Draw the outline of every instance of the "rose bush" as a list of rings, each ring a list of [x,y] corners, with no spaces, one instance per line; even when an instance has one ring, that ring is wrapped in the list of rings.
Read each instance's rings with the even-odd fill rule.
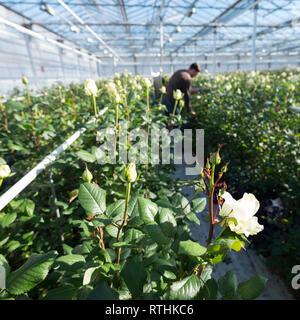
[[[32,96],[31,104],[6,102],[0,120],[3,129],[0,133],[4,142],[1,146],[1,153],[18,176],[5,180],[1,194],[5,192],[12,184],[79,127],[86,126],[86,133],[50,166],[56,193],[52,194],[47,173],[43,173],[17,198],[10,202],[0,214],[0,265],[5,267],[7,287],[0,291],[1,299],[161,299],[256,299],[265,287],[266,279],[257,275],[240,284],[233,271],[217,281],[213,276],[214,265],[222,262],[230,250],[239,251],[246,246],[246,237],[230,229],[230,217],[217,215],[222,199],[217,194],[218,185],[222,184],[225,193],[225,181],[221,180],[229,163],[221,165],[220,148],[209,156],[206,167],[193,183],[196,194],[189,200],[182,195],[181,190],[186,181],[176,181],[172,178],[173,166],[144,164],[97,164],[99,154],[97,132],[105,126],[116,131],[115,145],[124,144],[128,151],[135,147],[134,141],[122,141],[118,135],[118,120],[126,122],[129,130],[141,128],[149,134],[152,123],[162,128],[167,119],[162,113],[162,106],[150,101],[151,88],[144,85],[142,78],[123,74],[114,78],[113,82],[98,81],[99,94],[93,94],[96,121],[88,125],[93,110],[83,85],[53,88],[40,98]],[[210,208],[206,213],[210,221],[209,236],[206,243],[201,244],[193,239],[190,229],[191,223],[200,224],[199,213],[205,212],[207,200]],[[222,230],[214,240],[215,223],[220,223]],[[109,111],[100,117],[96,109],[102,110],[106,106]],[[24,111],[24,117],[15,115],[17,108]],[[119,104],[115,103],[116,92],[121,97]],[[14,129],[14,142],[10,138],[10,133]],[[218,207],[213,204],[214,196],[218,201]],[[203,191],[208,197],[199,196]],[[145,156],[150,157],[151,149]]]

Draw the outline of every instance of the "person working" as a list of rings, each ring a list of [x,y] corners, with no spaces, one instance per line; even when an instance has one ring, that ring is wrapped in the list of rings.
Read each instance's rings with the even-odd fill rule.
[[[162,102],[167,108],[167,115],[172,114],[175,105],[175,101],[173,97],[173,92],[179,89],[184,95],[184,101],[188,112],[195,116],[195,112],[192,109],[190,98],[191,92],[199,92],[202,90],[198,88],[192,88],[192,78],[196,77],[201,71],[201,66],[197,63],[192,63],[189,68],[190,69],[184,70],[186,69],[176,71],[171,77],[167,85],[166,89],[166,93],[163,97]],[[175,114],[179,114],[179,103],[176,108]]]

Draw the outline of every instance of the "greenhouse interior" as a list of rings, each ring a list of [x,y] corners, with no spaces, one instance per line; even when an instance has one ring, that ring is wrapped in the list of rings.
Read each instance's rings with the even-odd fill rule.
[[[137,316],[138,310],[117,304],[115,300],[189,300],[180,310],[191,316],[199,307],[198,300],[300,300],[300,181],[299,177],[300,47],[300,0],[114,0],[0,0],[0,300],[114,300],[103,305],[101,314]],[[143,314],[157,314],[151,308]]]

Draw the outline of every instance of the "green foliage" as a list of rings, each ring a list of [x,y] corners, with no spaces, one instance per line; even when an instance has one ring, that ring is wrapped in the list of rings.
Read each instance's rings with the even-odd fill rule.
[[[195,196],[190,201],[182,195],[182,182],[172,180],[173,165],[136,164],[138,178],[129,182],[124,180],[124,166],[120,164],[98,164],[96,160],[100,153],[96,136],[99,129],[115,126],[115,98],[108,88],[106,80],[100,80],[97,84],[101,91],[95,100],[100,111],[107,106],[109,111],[94,123],[87,124],[95,110],[85,95],[83,86],[72,84],[68,87],[61,86],[62,100],[55,87],[45,91],[42,97],[32,97],[32,103],[7,101],[0,115],[1,163],[7,163],[16,174],[4,180],[0,192],[4,192],[43,158],[80,127],[85,126],[87,131],[51,165],[57,200],[51,192],[48,173],[44,172],[17,198],[11,202],[0,214],[0,265],[5,268],[7,288],[0,292],[0,299],[90,300],[167,299],[184,300],[189,299],[212,300],[222,298],[226,299],[255,298],[262,292],[265,283],[260,276],[238,285],[234,274],[230,273],[218,282],[213,277],[213,265],[223,261],[229,250],[239,251],[245,244],[245,239],[225,228],[220,236],[206,247],[192,239],[191,223],[200,224],[199,215],[207,206],[207,198]],[[128,121],[129,130],[137,128],[147,129],[150,123],[163,129],[165,119],[163,106],[153,101],[148,114],[147,94],[142,86],[142,79],[124,74],[113,80],[121,99],[118,109],[119,121]],[[93,183],[86,182],[82,177],[87,162]],[[181,115],[174,117],[170,123],[183,124]],[[130,151],[136,147],[132,141],[125,144]]]
[[[35,286],[45,279],[57,255],[57,252],[53,251],[43,254],[33,254],[24,265],[23,265],[18,269],[10,273],[7,278],[7,283],[6,287],[8,292],[12,294],[18,295],[24,293],[28,291]]]
[[[205,130],[205,151],[207,155],[219,143],[224,144],[222,151],[222,160],[231,162],[228,168],[226,181],[229,192],[239,198],[246,192],[253,193],[262,202],[258,214],[260,221],[264,226],[264,233],[253,239],[252,244],[257,250],[267,258],[269,266],[282,274],[285,273],[286,283],[290,283],[290,271],[293,265],[298,265],[300,248],[295,236],[300,225],[299,205],[300,201],[299,194],[300,185],[299,172],[299,114],[290,107],[300,105],[299,84],[299,71],[275,71],[273,72],[240,72],[217,75],[215,79],[205,74],[194,79],[193,86],[206,88],[207,92],[192,97],[192,104],[197,116],[197,120],[193,119],[186,124],[187,128],[200,127]],[[268,199],[278,199],[282,206],[281,210],[266,208]]]

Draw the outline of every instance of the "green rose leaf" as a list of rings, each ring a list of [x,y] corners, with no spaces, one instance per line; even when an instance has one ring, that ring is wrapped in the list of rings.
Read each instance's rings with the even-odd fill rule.
[[[8,226],[15,221],[15,220],[17,216],[17,214],[15,213],[7,213],[5,216],[0,219],[0,223],[3,229],[4,228]]]
[[[25,199],[20,207],[20,211],[23,213],[25,213],[29,216],[32,217],[34,213],[35,205],[35,203],[33,201],[29,199]]]
[[[71,255],[62,256],[57,259],[56,260],[55,265],[59,265],[61,269],[65,270],[74,271],[75,271],[82,267],[85,263],[85,259],[82,255],[74,254],[69,254]]]
[[[92,154],[84,150],[79,150],[81,151],[76,152],[76,154],[81,160],[92,163],[96,161],[96,159],[95,155]]]
[[[6,275],[7,276],[10,272],[10,267],[7,260],[6,259],[1,253],[0,256],[0,266],[1,266],[5,269]]]
[[[143,223],[149,223],[154,222],[154,219],[156,214],[158,210],[157,205],[153,202],[151,200],[140,197],[138,199],[138,206],[139,214],[140,218],[145,222]]]
[[[172,211],[173,210],[171,210],[167,208],[162,208],[159,213],[159,222],[162,223],[168,222],[171,223],[175,228],[177,224],[176,221],[176,220]]]
[[[165,245],[170,243],[170,239],[166,237],[162,231],[162,230],[159,225],[154,222],[155,223],[150,223],[145,226],[145,229],[146,231],[155,242],[161,245]]]
[[[131,260],[127,260],[121,271],[120,275],[124,280],[133,297],[138,297],[142,295],[144,283],[146,279],[147,275],[146,271],[144,267],[141,263]]]
[[[204,292],[204,296],[206,300],[217,300],[218,298],[218,285],[215,279],[210,279],[205,282],[205,286],[203,288]]]
[[[123,217],[125,209],[125,200],[123,199],[119,200],[118,200],[112,204],[107,207],[106,213],[109,218],[113,219],[113,221],[121,220]]]
[[[81,205],[86,211],[88,214],[92,213],[93,215],[97,214],[101,214],[105,212],[106,208],[106,191],[102,189],[98,186],[94,184],[88,183],[84,183],[80,185],[78,198]]]
[[[193,200],[192,201],[192,205],[193,211],[199,213],[203,211],[206,207],[207,199],[202,197],[198,197],[200,198],[197,198]]]
[[[93,272],[100,268],[98,267],[93,267],[89,268],[85,271],[83,279],[83,285],[87,285],[96,277],[92,275],[94,274],[98,274],[97,273],[96,271],[95,273]]]
[[[200,221],[194,213],[191,212],[187,214],[186,217],[188,220],[197,224],[200,225]]]
[[[191,211],[190,205],[188,200],[184,197],[182,197],[181,202],[181,206],[183,210],[184,213],[187,214]]]
[[[28,291],[45,279],[57,255],[57,251],[51,251],[45,254],[34,254],[18,269],[10,274],[7,279],[7,289],[11,294],[15,294],[19,295]]]
[[[124,242],[130,243],[134,243],[136,242],[143,237],[144,233],[141,231],[137,229],[131,228],[125,233]]]
[[[221,278],[220,278],[218,282],[219,290],[223,296],[230,296],[234,295],[237,289],[238,285],[238,280],[236,274],[235,275],[234,271],[229,271]]]
[[[57,288],[50,290],[43,299],[44,300],[73,300],[71,299],[75,296],[76,290],[75,288],[69,285],[64,286],[66,287]]]
[[[204,254],[207,250],[206,248],[202,246],[197,242],[191,241],[192,240],[189,240],[185,241],[180,241],[179,244],[178,253],[181,254],[193,256],[200,256]]]
[[[96,286],[95,289],[90,292],[87,298],[87,300],[118,300],[119,296],[118,292],[111,288],[110,288],[106,282],[102,282]]]
[[[238,285],[238,292],[244,300],[249,300],[256,299],[263,291],[265,287],[266,283],[268,279],[264,277],[259,275],[254,275],[250,280],[243,282]]]
[[[173,283],[170,288],[169,294],[169,298],[172,300],[188,300],[193,299],[196,297],[200,290],[203,285],[203,284],[199,278],[195,275],[190,275],[192,276],[187,277],[182,280]]]

